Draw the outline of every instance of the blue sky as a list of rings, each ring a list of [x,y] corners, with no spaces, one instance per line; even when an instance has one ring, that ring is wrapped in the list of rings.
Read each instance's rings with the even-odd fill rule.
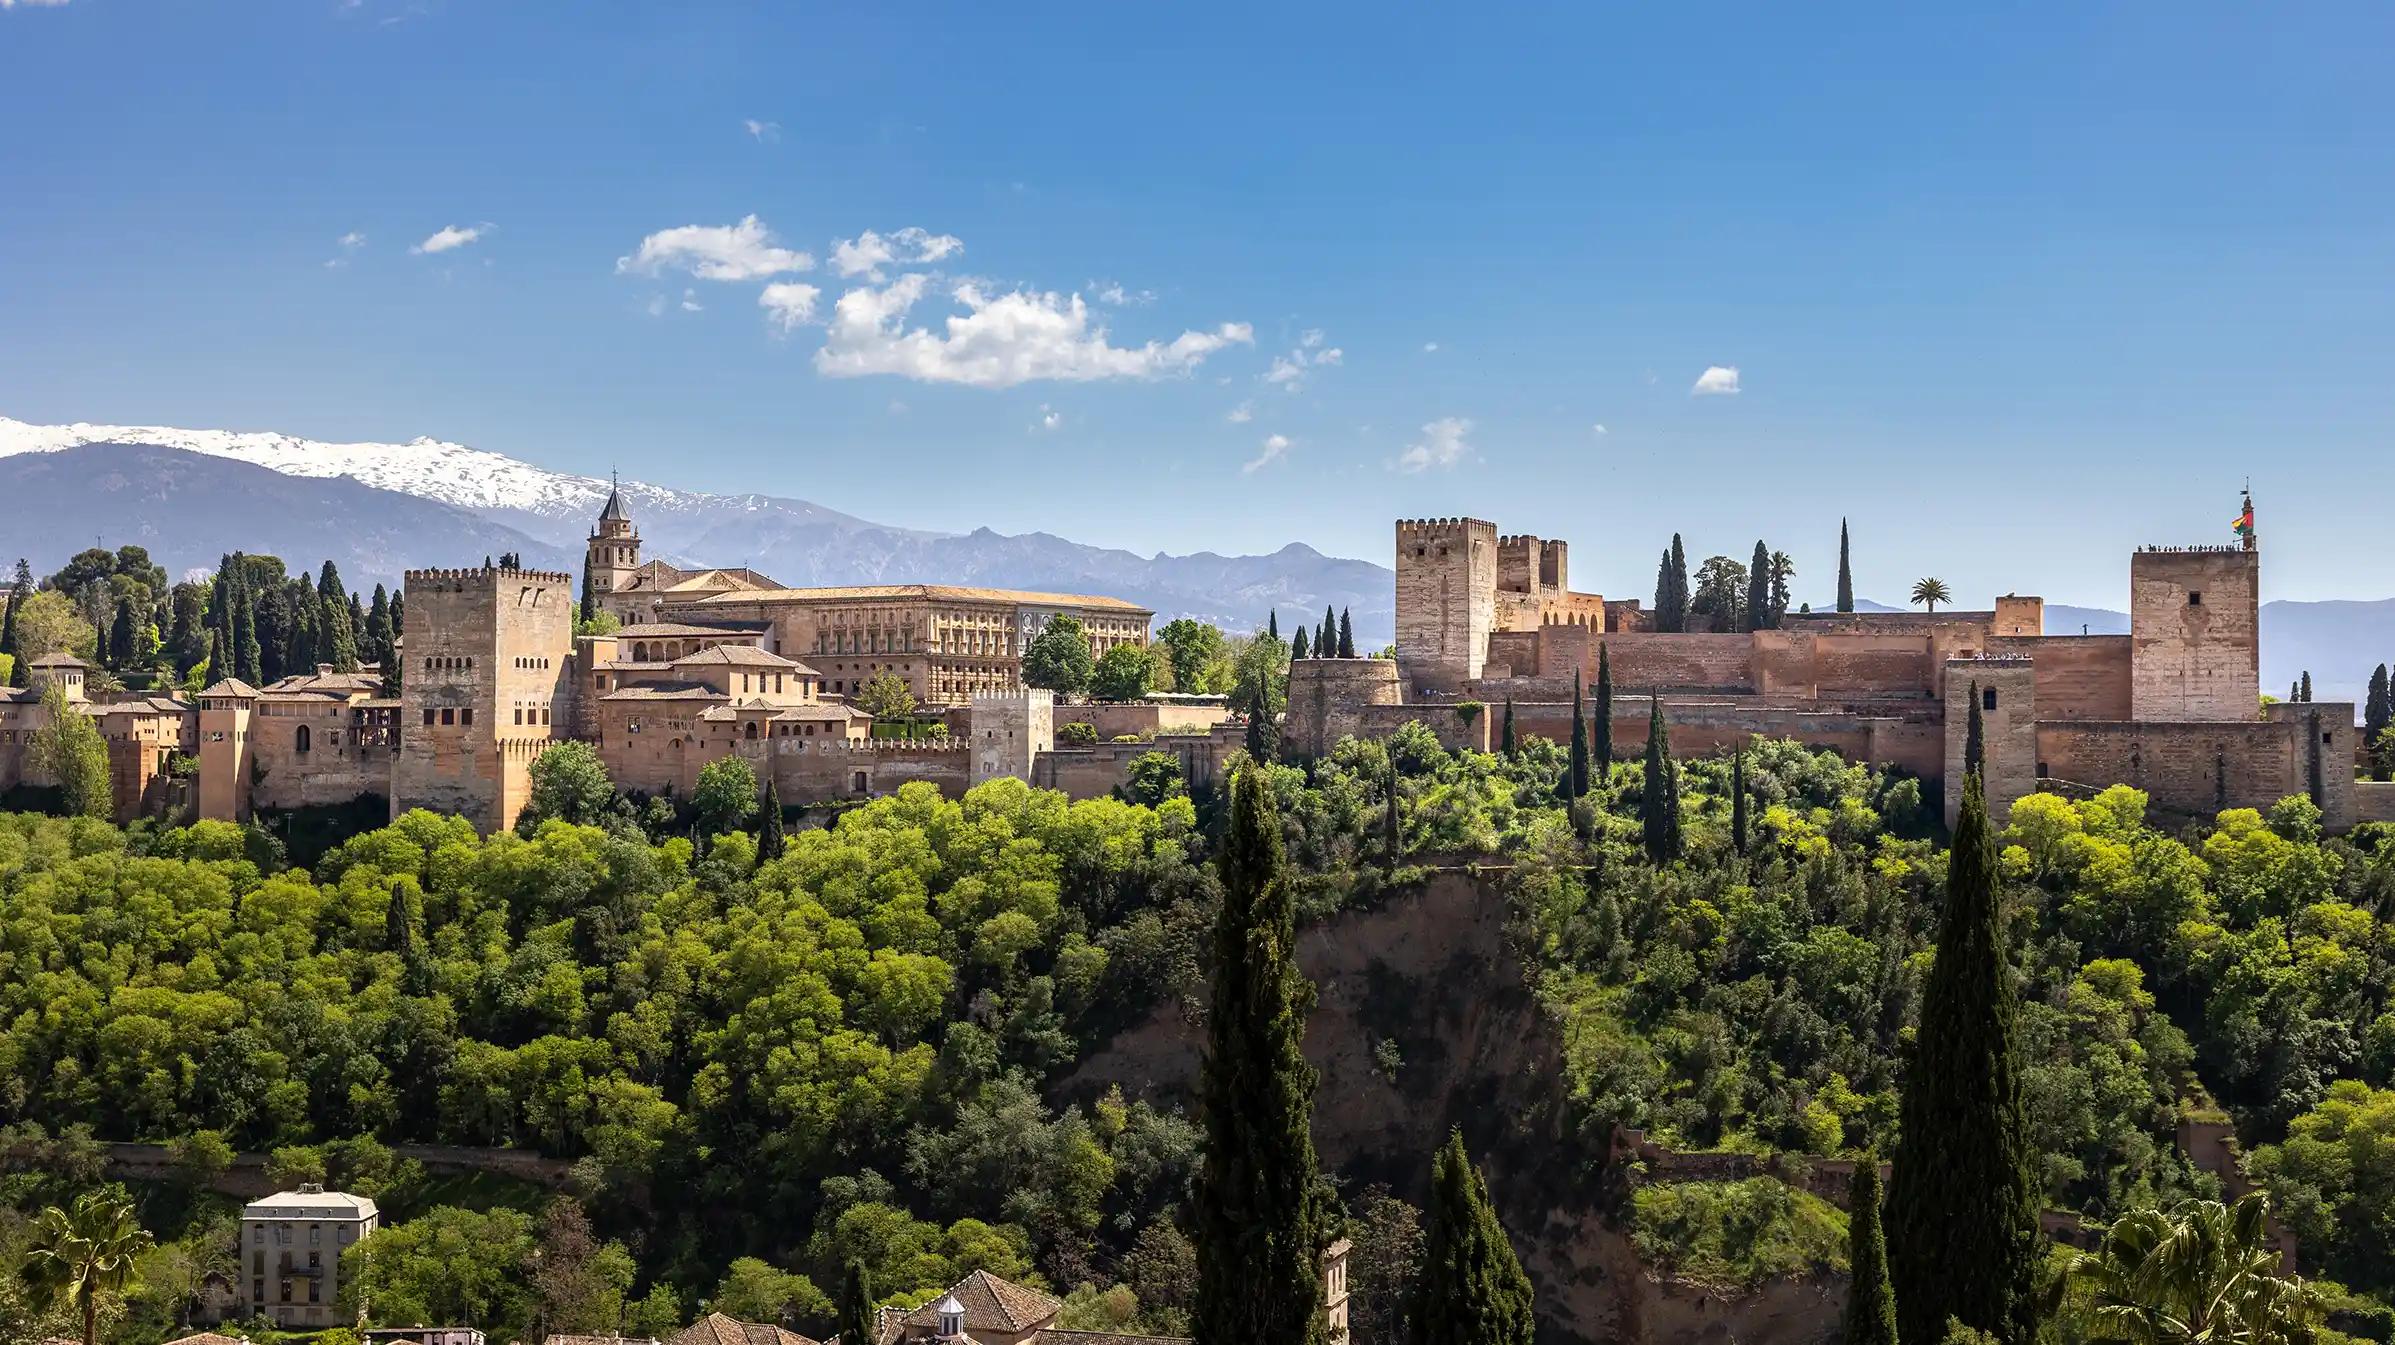
[[[1749,553],[1758,534],[1798,559],[1800,596],[1827,598],[1839,516],[1854,517],[1859,590],[1894,602],[1918,575],[1941,575],[1967,604],[2008,589],[2119,607],[2134,543],[2226,541],[2238,483],[2254,477],[2273,597],[2386,597],[2395,309],[2395,10],[2384,5],[1644,6],[534,4],[524,0],[246,0],[0,5],[0,415],[284,431],[325,439],[453,438],[561,468],[796,496],[894,524],[1036,530],[1140,550],[1256,551],[1293,541],[1386,562],[1393,516],[1469,513],[1573,542],[1576,587],[1639,595],[1675,528],[1695,555]]]

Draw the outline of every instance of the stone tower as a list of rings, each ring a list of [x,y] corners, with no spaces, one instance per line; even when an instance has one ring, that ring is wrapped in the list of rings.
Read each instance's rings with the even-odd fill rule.
[[[1408,686],[1427,691],[1455,693],[1481,674],[1495,615],[1498,580],[1498,538],[1494,523],[1467,517],[1423,520],[1399,520],[1396,525],[1396,654],[1401,677]]]
[[[2259,714],[2258,595],[2258,551],[2232,547],[2142,549],[2133,555],[2131,572],[2132,718],[2142,721],[2183,722],[2253,721]]]
[[[1027,688],[1013,691],[975,695],[971,700],[969,784],[978,785],[999,778],[1014,778],[1030,782],[1038,755],[1054,749],[1053,693],[1046,689]]]
[[[1944,815],[1950,831],[1958,818],[1963,794],[1969,716],[1975,694],[1982,716],[1983,786],[1992,825],[2003,826],[2013,802],[2036,790],[2038,776],[2034,663],[2030,658],[2014,654],[1950,659],[1945,665]]]
[[[512,826],[527,797],[529,765],[552,741],[569,733],[574,710],[572,578],[564,573],[496,568],[411,571],[405,577],[407,625],[401,719],[403,744],[393,771],[393,815],[417,806],[465,817],[486,833]]]
[[[640,539],[629,517],[618,488],[611,482],[611,491],[587,544],[586,563],[594,602],[601,610],[613,610],[608,597],[626,587],[640,564]]]

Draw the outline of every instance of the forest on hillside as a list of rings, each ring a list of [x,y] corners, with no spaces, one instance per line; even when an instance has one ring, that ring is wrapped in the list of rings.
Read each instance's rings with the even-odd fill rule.
[[[1184,1332],[1198,1292],[1190,1206],[1203,1146],[1201,1117],[1112,1094],[1066,1103],[1055,1085],[1098,1045],[1159,1010],[1206,1016],[1226,801],[1190,795],[1161,757],[1130,798],[1077,801],[1002,780],[953,801],[915,785],[804,832],[733,807],[692,837],[650,832],[561,748],[526,826],[485,839],[460,820],[414,812],[293,868],[266,833],[216,822],[172,828],[0,815],[0,1259],[16,1264],[43,1208],[110,1185],[95,1143],[139,1139],[174,1145],[180,1180],[127,1190],[158,1243],[106,1310],[104,1338],[131,1345],[171,1335],[206,1272],[229,1262],[233,1203],[207,1189],[234,1151],[268,1153],[274,1174],[375,1195],[387,1214],[347,1281],[376,1321],[468,1320],[502,1337],[583,1328],[663,1336],[707,1307],[826,1334],[849,1262],[868,1267],[877,1298],[913,1304],[975,1267],[1054,1290],[1076,1325]],[[1586,1215],[1627,1229],[1658,1270],[1734,1285],[1848,1265],[1846,1216],[1779,1182],[1606,1187],[1601,1175],[1617,1125],[1672,1147],[1834,1157],[1900,1149],[1900,1099],[1952,862],[1918,782],[1766,740],[1733,757],[1592,768],[1585,753],[1534,739],[1492,754],[1447,752],[1419,727],[1310,761],[1264,764],[1297,910],[1311,922],[1390,900],[1436,866],[1499,856],[1513,944],[1561,1043],[1574,1163],[1615,1196]],[[2379,826],[2331,839],[2302,797],[2175,835],[2152,826],[2134,789],[2023,800],[1995,841],[2038,1199],[2096,1222],[2219,1190],[2170,1143],[2181,1116],[2226,1114],[2344,1326],[2382,1339],[2395,1272],[2395,837]],[[1356,1243],[1357,1345],[1407,1341],[1405,1306],[1422,1257],[1423,1191],[1345,1185],[1334,1216]],[[390,1146],[423,1142],[531,1149],[571,1165],[559,1188],[429,1175]],[[55,1313],[14,1280],[0,1288],[0,1340],[57,1331]]]

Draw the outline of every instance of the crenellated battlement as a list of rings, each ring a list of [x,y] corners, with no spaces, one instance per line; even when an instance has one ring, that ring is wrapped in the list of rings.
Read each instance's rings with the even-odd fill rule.
[[[505,567],[471,567],[459,569],[439,568],[409,569],[403,573],[403,582],[411,586],[417,583],[456,582],[514,580],[553,583],[571,586],[574,580],[567,573]]]
[[[1466,516],[1396,520],[1397,535],[1402,539],[1421,537],[1449,537],[1467,535],[1474,531],[1482,531],[1494,538],[1496,526],[1492,522]]]

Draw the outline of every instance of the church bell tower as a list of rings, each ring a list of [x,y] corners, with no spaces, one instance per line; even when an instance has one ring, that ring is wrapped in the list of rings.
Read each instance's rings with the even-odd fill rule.
[[[620,484],[611,480],[611,491],[587,543],[586,564],[593,602],[600,608],[627,618],[610,599],[628,587],[640,565],[640,540],[621,497]]]

